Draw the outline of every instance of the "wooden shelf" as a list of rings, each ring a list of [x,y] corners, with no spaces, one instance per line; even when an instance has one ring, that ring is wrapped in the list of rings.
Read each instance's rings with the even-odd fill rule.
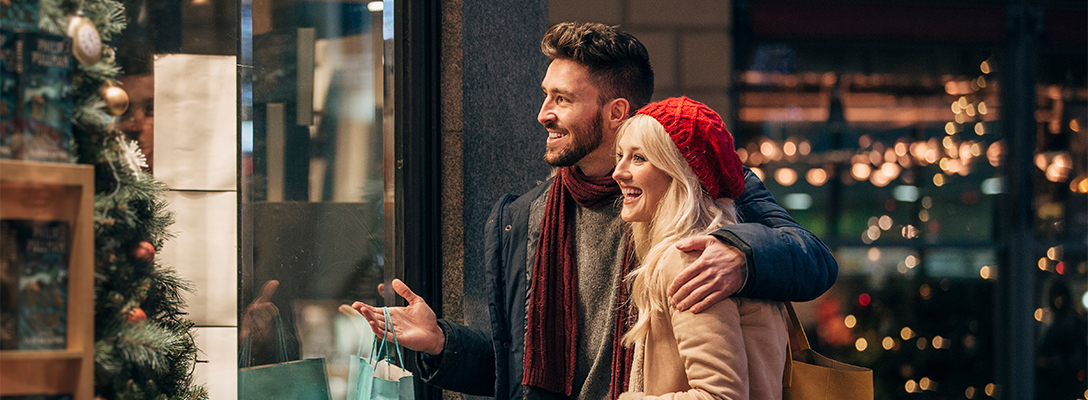
[[[68,227],[68,278],[65,348],[56,350],[0,350],[0,395],[72,394],[76,400],[91,400],[93,396],[94,352],[93,280],[94,234],[93,228],[94,166],[5,160],[0,160],[0,220],[65,221]]]

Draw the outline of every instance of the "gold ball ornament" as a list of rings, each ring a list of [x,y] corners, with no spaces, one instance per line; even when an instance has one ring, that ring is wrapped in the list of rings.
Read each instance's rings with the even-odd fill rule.
[[[107,104],[106,112],[115,117],[124,114],[129,106],[129,98],[126,91],[116,86],[110,86],[104,89],[103,89],[100,95]]]
[[[74,56],[81,64],[89,66],[97,63],[101,57],[103,46],[100,35],[94,24],[80,13],[70,17],[67,31],[67,35],[72,39],[72,51]]]

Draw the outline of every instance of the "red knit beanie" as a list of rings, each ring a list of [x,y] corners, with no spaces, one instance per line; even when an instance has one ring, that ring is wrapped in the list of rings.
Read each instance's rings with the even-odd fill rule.
[[[636,113],[649,116],[662,124],[701,182],[703,187],[710,196],[716,199],[722,197],[736,199],[744,192],[744,176],[741,162],[735,150],[732,136],[725,128],[721,117],[706,105],[686,97],[667,99],[649,104]]]

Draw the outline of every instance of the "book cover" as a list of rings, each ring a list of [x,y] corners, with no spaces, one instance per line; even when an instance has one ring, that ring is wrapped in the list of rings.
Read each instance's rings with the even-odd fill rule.
[[[37,30],[37,26],[39,17],[39,0],[0,0],[0,26],[7,30]]]
[[[21,64],[20,56],[22,52],[21,47],[22,43],[17,38],[14,32],[0,30],[0,158],[13,158],[12,142],[17,132],[21,134],[22,130],[15,120],[18,81]]]
[[[17,82],[14,124],[23,132],[16,131],[8,140],[13,159],[55,162],[70,162],[69,151],[71,147],[71,120],[73,101],[70,73],[73,63],[70,38],[42,33],[24,32],[16,34],[16,46],[21,46],[21,68]]]
[[[0,322],[0,350],[57,350],[66,348],[69,258],[69,227],[67,221],[0,220]]]

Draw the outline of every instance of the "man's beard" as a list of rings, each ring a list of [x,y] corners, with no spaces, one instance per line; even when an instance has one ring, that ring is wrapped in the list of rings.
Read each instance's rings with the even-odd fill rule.
[[[544,158],[547,163],[554,167],[566,167],[573,166],[600,146],[603,139],[603,123],[601,115],[596,115],[587,125],[566,129],[566,135],[572,137],[568,146],[554,154],[550,151],[547,151]],[[554,130],[554,122],[545,127]]]

